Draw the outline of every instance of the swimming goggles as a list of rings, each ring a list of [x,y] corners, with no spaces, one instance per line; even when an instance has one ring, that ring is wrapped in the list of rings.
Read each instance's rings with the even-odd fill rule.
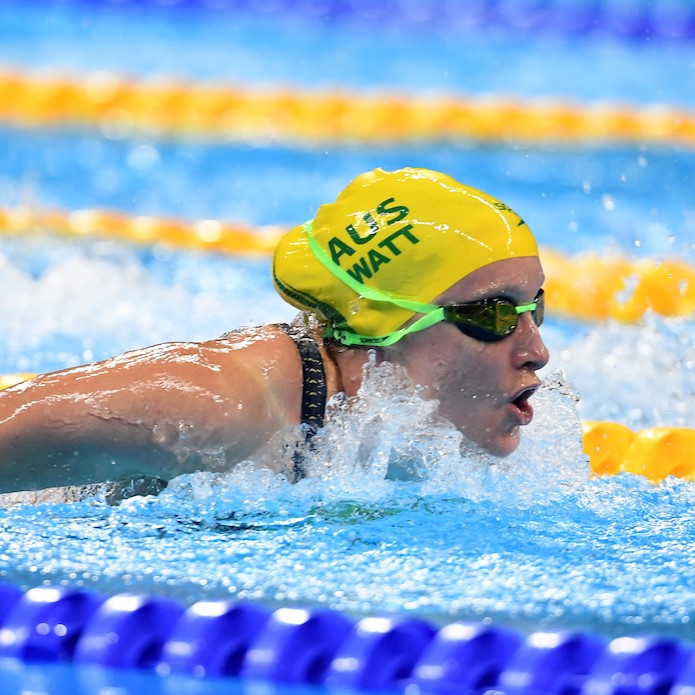
[[[324,338],[331,338],[347,346],[361,345],[366,346],[389,346],[399,341],[406,335],[423,330],[443,321],[454,323],[461,332],[483,342],[499,341],[512,334],[518,326],[520,314],[530,312],[536,325],[540,327],[544,316],[544,293],[541,288],[531,304],[517,305],[509,299],[501,297],[490,298],[474,302],[442,306],[414,301],[392,295],[363,285],[332,261],[314,238],[312,221],[303,225],[311,252],[329,271],[357,294],[373,301],[386,302],[423,315],[408,326],[382,336],[366,336],[332,326],[327,326],[324,331]]]

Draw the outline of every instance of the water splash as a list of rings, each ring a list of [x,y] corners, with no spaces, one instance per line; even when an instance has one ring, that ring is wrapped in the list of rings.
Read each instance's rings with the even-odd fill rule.
[[[198,475],[186,489],[200,500],[212,501],[216,509],[244,507],[250,498],[257,507],[270,499],[284,499],[291,507],[297,501],[305,505],[351,500],[363,505],[393,504],[406,487],[408,496],[452,495],[470,500],[522,506],[549,502],[584,484],[589,478],[588,459],[582,450],[581,425],[577,412],[577,397],[560,372],[548,376],[535,398],[536,416],[532,425],[525,429],[519,450],[505,460],[486,453],[467,440],[449,423],[436,414],[437,400],[423,400],[420,388],[412,384],[402,369],[387,362],[377,364],[373,357],[366,366],[362,385],[354,398],[336,397],[329,403],[327,425],[314,437],[314,446],[306,452],[307,478],[291,487],[282,475],[259,471],[255,461],[247,461],[223,476]],[[279,449],[273,468],[279,470],[284,457],[287,470],[290,448]]]
[[[534,397],[534,421],[524,429],[520,446],[515,452],[505,459],[495,461],[490,469],[490,477],[493,478],[498,501],[511,500],[518,504],[531,504],[544,503],[558,498],[581,487],[589,480],[590,472],[589,460],[583,450],[582,427],[578,412],[579,398],[577,391],[567,381],[562,371],[555,371],[545,377],[541,387]]]
[[[109,240],[84,240],[80,243],[37,233],[19,243],[10,238],[0,238],[0,268],[7,291],[0,293],[0,311],[3,317],[3,333],[0,342],[0,372],[25,371],[33,372],[48,371],[113,356],[123,351],[170,340],[208,340],[241,325],[289,319],[294,312],[272,289],[268,271],[263,262],[198,252],[181,253],[163,246],[149,248],[123,245]]]
[[[659,630],[690,636],[695,597],[682,591],[692,573],[694,485],[675,479],[654,487],[638,476],[587,479],[588,469],[581,448],[576,396],[560,373],[550,375],[534,398],[536,415],[517,452],[503,461],[470,450],[459,434],[435,415],[436,402],[424,400],[396,366],[370,364],[359,399],[334,401],[324,440],[311,457],[312,476],[293,485],[283,476],[247,461],[226,475],[202,473],[178,477],[157,497],[136,497],[109,508],[102,497],[72,504],[24,506],[0,513],[0,547],[11,560],[0,575],[25,587],[42,581],[91,587],[108,592],[127,590],[169,595],[186,601],[222,597],[258,600],[272,606],[290,603],[321,605],[358,614],[380,612],[413,613],[434,620],[499,620],[520,628],[588,629],[614,635]],[[410,466],[411,479],[392,479],[395,466]]]
[[[654,314],[646,314],[639,324],[627,325],[610,322],[593,326],[587,333],[554,352],[554,363],[565,370],[581,394],[580,415],[586,419],[619,421],[637,430],[658,425],[692,427],[695,417],[695,333],[692,319],[665,318]]]

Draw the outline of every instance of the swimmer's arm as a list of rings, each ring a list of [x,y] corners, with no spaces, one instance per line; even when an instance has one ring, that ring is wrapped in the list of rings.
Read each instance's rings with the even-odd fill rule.
[[[221,340],[200,344],[185,343],[167,344],[129,353],[94,364],[44,375],[0,392],[0,492],[6,492],[152,476],[167,480],[180,474],[200,470],[222,470],[251,455],[273,433],[288,423],[282,401],[268,384],[258,363],[266,364],[262,346],[240,349]]]

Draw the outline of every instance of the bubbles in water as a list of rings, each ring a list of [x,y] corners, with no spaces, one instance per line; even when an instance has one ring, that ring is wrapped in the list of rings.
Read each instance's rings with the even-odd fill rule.
[[[661,317],[648,313],[638,325],[627,325],[611,322],[594,326],[583,336],[572,341],[553,356],[555,365],[563,368],[580,393],[579,412],[584,419],[619,421],[636,430],[654,426],[692,427],[695,417],[695,342],[692,320]]]
[[[294,312],[272,291],[269,278],[251,263],[204,254],[175,254],[165,248],[147,251],[103,240],[78,245],[37,234],[32,240],[7,248],[0,246],[0,267],[7,291],[0,296],[0,308],[3,318],[3,346],[0,371],[48,371],[114,355],[125,350],[170,340],[207,340],[245,323],[260,323],[266,317],[289,318]]]
[[[566,380],[562,371],[556,371],[546,376],[541,387],[534,397],[534,420],[524,430],[519,448],[507,458],[495,463],[491,469],[498,491],[503,491],[518,503],[535,503],[558,498],[587,482],[590,474],[589,460],[583,450],[581,422],[577,410],[579,398],[575,390]]]
[[[449,423],[436,414],[437,400],[424,400],[402,369],[387,362],[379,364],[372,358],[366,366],[362,385],[355,398],[335,397],[329,405],[327,425],[314,437],[315,446],[306,453],[305,468],[309,477],[297,484],[297,494],[319,495],[329,499],[358,499],[364,502],[376,502],[393,496],[399,485],[414,485],[418,495],[452,494],[474,500],[484,499],[517,505],[534,504],[556,498],[588,480],[589,472],[588,460],[582,450],[581,424],[576,411],[577,397],[558,372],[549,376],[534,399],[536,416],[533,424],[525,429],[519,450],[505,460],[486,453],[467,440]],[[240,478],[248,478],[249,470],[242,467],[231,474],[230,484],[238,485]]]
[[[127,159],[129,165],[135,169],[146,170],[151,168],[160,162],[160,154],[155,146],[148,144],[142,144],[134,147],[130,150]]]

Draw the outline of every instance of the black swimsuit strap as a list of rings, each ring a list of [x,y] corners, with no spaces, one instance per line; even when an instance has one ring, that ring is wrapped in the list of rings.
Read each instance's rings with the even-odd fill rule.
[[[305,436],[305,441],[309,442],[319,429],[323,427],[327,394],[327,390],[324,365],[317,342],[310,335],[298,328],[285,324],[279,325],[295,343],[301,359],[303,381],[301,411],[301,422]],[[294,458],[294,471],[295,481],[305,477],[303,465],[303,455],[298,451]]]

